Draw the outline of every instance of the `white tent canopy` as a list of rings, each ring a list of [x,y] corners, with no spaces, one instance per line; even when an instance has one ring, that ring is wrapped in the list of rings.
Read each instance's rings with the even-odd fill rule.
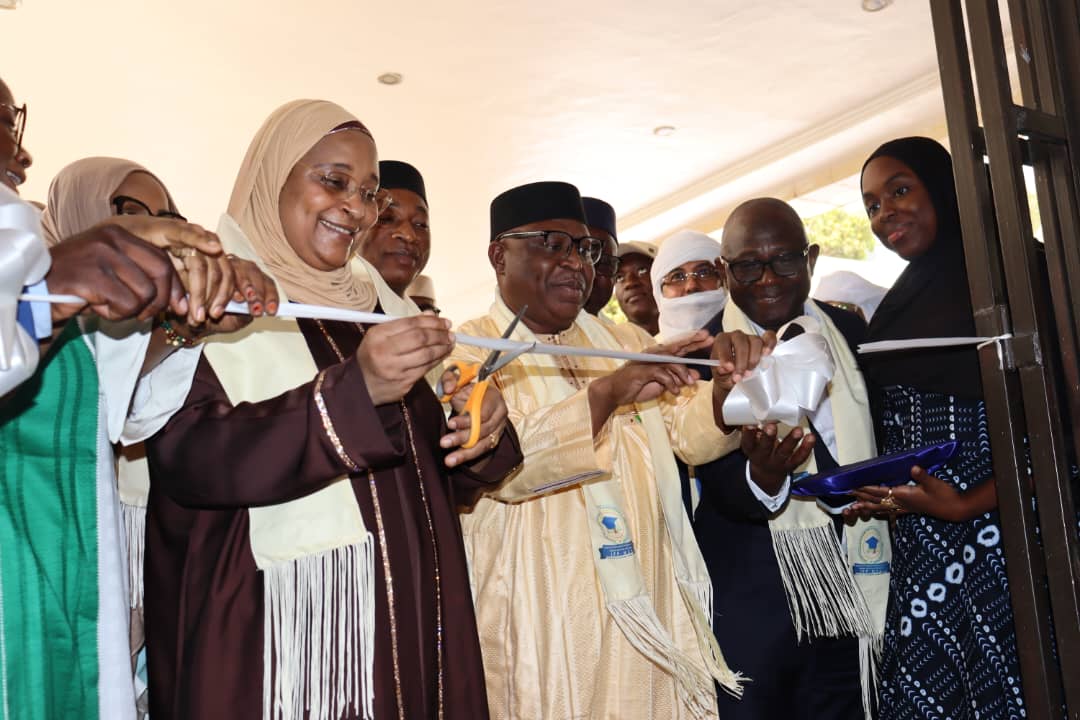
[[[684,225],[712,231],[738,201],[760,193],[790,198],[848,178],[877,143],[902,134],[944,135],[944,120],[929,13],[925,3],[897,2],[874,14],[861,9],[859,0],[680,1],[659,5],[641,0],[437,3],[359,3],[350,1],[162,0],[26,0],[19,9],[0,13],[8,63],[2,76],[29,108],[26,143],[36,160],[23,196],[43,200],[49,179],[66,163],[92,153],[128,157],[149,166],[168,184],[186,216],[211,227],[217,223],[249,139],[271,108],[296,97],[325,97],[353,110],[374,132],[383,158],[408,160],[424,173],[432,210],[433,251],[429,269],[448,317],[461,321],[486,310],[495,283],[484,262],[489,200],[511,185],[541,179],[566,179],[617,208],[622,239],[657,239]],[[390,87],[376,81],[383,72],[401,73],[404,82]],[[669,136],[653,134],[663,124],[676,128]]]

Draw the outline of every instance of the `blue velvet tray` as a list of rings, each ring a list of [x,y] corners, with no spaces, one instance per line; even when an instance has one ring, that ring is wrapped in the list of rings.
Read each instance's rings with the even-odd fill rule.
[[[844,495],[857,488],[869,485],[895,486],[905,484],[911,480],[910,472],[911,466],[918,465],[931,473],[956,453],[959,444],[954,440],[875,458],[794,480],[791,491],[792,495],[815,496]]]

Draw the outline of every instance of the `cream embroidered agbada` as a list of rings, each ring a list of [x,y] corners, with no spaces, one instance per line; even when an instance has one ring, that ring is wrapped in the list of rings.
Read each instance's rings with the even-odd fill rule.
[[[682,506],[672,450],[690,464],[701,464],[729,451],[739,443],[737,432],[726,436],[714,425],[711,384],[701,383],[676,398],[618,408],[594,441],[586,385],[617,367],[612,361],[595,358],[548,358],[526,354],[498,372],[494,380],[502,390],[526,459],[519,473],[461,517],[473,587],[492,718],[591,719],[715,717],[714,676],[735,690],[739,680],[723,663],[707,623],[711,615],[711,586],[691,531]],[[630,602],[644,605],[628,612],[618,609],[610,588],[625,579],[602,580],[601,573],[627,557],[638,564],[644,591]],[[573,326],[556,336],[539,336],[543,341],[618,349],[623,345],[594,318],[582,312]],[[498,337],[512,315],[499,299],[489,315],[462,325],[461,332]],[[644,643],[650,652],[666,637],[675,648],[677,671],[670,672],[638,649]],[[610,484],[623,505],[615,512],[595,504],[596,490]],[[459,346],[451,359],[481,361],[480,350]],[[513,337],[524,340],[536,337],[521,324]],[[641,331],[639,350],[653,342]]]

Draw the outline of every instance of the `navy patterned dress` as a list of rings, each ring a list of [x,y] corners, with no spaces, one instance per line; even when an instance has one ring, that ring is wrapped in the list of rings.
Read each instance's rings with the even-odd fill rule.
[[[881,671],[880,712],[881,720],[973,720],[1025,718],[1000,526],[996,510],[963,523],[953,523],[921,515],[900,516],[894,529],[893,564]],[[894,386],[883,389],[881,427],[884,454],[954,439],[960,443],[958,455],[934,474],[963,492],[989,480],[993,472],[984,403],[941,394],[923,393],[908,386]]]

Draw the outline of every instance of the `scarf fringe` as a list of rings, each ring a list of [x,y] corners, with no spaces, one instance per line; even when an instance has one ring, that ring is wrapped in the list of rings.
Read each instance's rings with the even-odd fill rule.
[[[797,636],[800,641],[805,637],[874,637],[876,633],[869,608],[852,575],[832,524],[819,527],[777,530],[770,526],[774,548]]]
[[[675,679],[678,696],[694,718],[701,719],[715,717],[716,709],[715,687],[712,676],[676,647],[673,640],[656,615],[650,598],[644,594],[628,599],[610,603],[606,606],[624,635],[639,652]]]
[[[710,674],[725,691],[737,698],[741,697],[744,689],[741,685],[750,680],[739,673],[731,670],[727,664],[712,629],[713,613],[713,590],[711,582],[680,581],[679,585],[686,605],[696,630],[702,657]]]
[[[884,637],[883,633],[872,638],[866,637],[859,637],[860,674],[862,693],[862,700],[865,720],[873,720],[874,716],[873,709],[880,702],[877,688],[878,672],[878,663],[882,654]]]
[[[334,720],[346,715],[358,715],[366,720],[372,720],[374,713],[374,684],[373,680],[375,588],[373,537],[369,532],[363,542],[277,564],[264,570],[264,639],[263,720]]]
[[[121,517],[126,537],[129,580],[129,605],[131,609],[137,609],[143,607],[144,568],[147,507],[128,504],[121,502]]]

